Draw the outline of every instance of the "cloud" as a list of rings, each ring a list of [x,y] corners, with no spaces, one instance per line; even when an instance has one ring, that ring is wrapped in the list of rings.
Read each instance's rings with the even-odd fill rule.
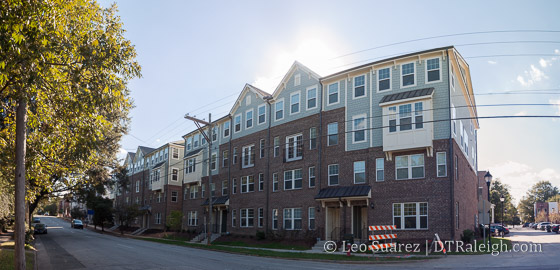
[[[498,63],[495,61],[490,60],[486,62],[489,62],[487,63],[494,65]]]
[[[560,50],[559,49],[555,49],[554,52],[555,54],[559,54],[560,56]]]
[[[525,111],[521,111],[517,113],[516,112],[515,116],[526,116],[527,114],[527,112]]]
[[[548,66],[550,61],[548,61],[544,59],[541,58],[539,61],[540,66],[544,68]]]
[[[539,82],[545,79],[548,79],[548,76],[541,70],[534,65],[530,65],[530,70],[526,71],[524,71],[524,76],[520,75],[518,75],[517,80],[521,85],[526,86],[530,86],[534,84],[535,82]]]
[[[551,168],[545,168],[541,170],[535,169],[528,165],[514,161],[509,160],[505,162],[489,168],[489,170],[495,179],[499,178],[502,183],[507,184],[512,188],[509,190],[517,203],[526,193],[531,186],[538,182],[543,180],[550,181],[553,185],[558,186],[560,185],[560,172],[557,171]]]

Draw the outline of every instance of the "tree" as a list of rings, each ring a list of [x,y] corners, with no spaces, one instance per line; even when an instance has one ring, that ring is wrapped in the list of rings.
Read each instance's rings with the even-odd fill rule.
[[[131,205],[127,206],[120,204],[115,207],[115,213],[116,217],[119,222],[119,229],[122,235],[124,233],[124,229],[129,227],[130,223],[137,217],[141,215],[141,211],[139,209],[137,205]]]
[[[180,231],[182,227],[182,223],[183,215],[181,211],[180,211],[175,210],[171,211],[169,217],[168,215],[166,226],[170,228],[173,231]]]
[[[71,187],[81,180],[72,176],[81,175],[95,164],[102,167],[108,166],[114,161],[120,138],[128,127],[128,113],[132,105],[127,84],[129,80],[140,75],[140,67],[135,61],[136,53],[130,42],[124,38],[122,25],[116,13],[116,6],[104,10],[95,1],[79,0],[59,1],[55,0],[35,1],[0,1],[0,101],[0,121],[0,175],[4,177],[15,172],[15,177],[6,180],[14,183],[16,224],[15,235],[15,269],[25,269],[24,236],[24,226],[25,198],[34,203],[36,194],[44,197],[61,187]]]
[[[503,222],[506,224],[513,224],[515,218],[518,214],[517,212],[517,208],[513,205],[512,200],[513,200],[509,190],[510,190],[509,185],[501,183],[500,179],[496,179],[492,184],[490,194],[490,202],[495,205],[494,212],[495,210],[495,220],[502,222],[502,203],[500,199],[503,195],[504,199],[503,206],[507,211],[503,211]]]
[[[74,207],[71,211],[71,215],[72,219],[80,219],[80,220],[86,217],[86,213],[81,209],[77,207]]]
[[[526,194],[520,202],[518,206],[523,217],[527,221],[537,221],[534,213],[534,204],[537,202],[545,202],[555,197],[559,193],[558,188],[554,186],[548,181],[540,181],[532,186],[530,190],[528,190]]]
[[[97,197],[97,199],[93,205],[92,210],[94,211],[93,218],[93,222],[95,226],[101,225],[102,231],[104,231],[104,224],[105,222],[109,222],[113,220],[113,213],[112,202],[110,199],[99,197]]]

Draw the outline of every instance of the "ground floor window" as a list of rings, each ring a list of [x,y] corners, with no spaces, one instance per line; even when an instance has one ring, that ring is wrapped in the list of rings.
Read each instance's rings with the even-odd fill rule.
[[[188,213],[188,226],[197,226],[198,224],[198,222],[197,211],[191,211],[189,212]]]
[[[284,229],[287,230],[301,230],[302,228],[301,208],[287,208],[285,209],[284,210]]]
[[[315,228],[315,207],[309,207],[308,212],[308,229],[310,230],[314,230]]]
[[[264,209],[262,208],[258,208],[258,227],[263,227],[264,215]]]
[[[240,218],[240,227],[253,227],[254,225],[254,209],[241,209],[240,212],[241,217]]]
[[[161,213],[156,213],[155,216],[155,224],[161,224]]]
[[[273,230],[277,230],[278,228],[278,209],[273,209],[272,212],[272,228]]]
[[[428,229],[428,202],[419,202],[417,203],[393,203],[393,224],[399,229]]]

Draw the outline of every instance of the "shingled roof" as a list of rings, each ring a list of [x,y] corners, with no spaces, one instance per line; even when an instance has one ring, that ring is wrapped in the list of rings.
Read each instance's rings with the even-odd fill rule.
[[[341,198],[342,197],[356,197],[369,196],[371,188],[369,185],[359,185],[357,186],[346,186],[330,187],[322,189],[319,192],[315,197],[315,199]]]
[[[426,88],[404,92],[392,94],[384,96],[380,102],[380,104],[390,102],[401,100],[418,97],[427,96],[432,95],[434,88],[433,87],[431,88]]]
[[[213,198],[213,200],[212,204],[215,205],[223,205],[227,203],[229,199],[229,196],[220,196],[222,197]],[[207,198],[202,205],[203,206],[207,205],[209,204],[209,200]]]

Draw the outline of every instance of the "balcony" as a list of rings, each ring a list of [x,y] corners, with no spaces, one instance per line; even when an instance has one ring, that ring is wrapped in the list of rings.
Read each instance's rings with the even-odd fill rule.
[[[161,179],[157,181],[153,181],[151,186],[151,190],[154,191],[158,191],[163,189],[163,181],[164,183],[163,179]]]

